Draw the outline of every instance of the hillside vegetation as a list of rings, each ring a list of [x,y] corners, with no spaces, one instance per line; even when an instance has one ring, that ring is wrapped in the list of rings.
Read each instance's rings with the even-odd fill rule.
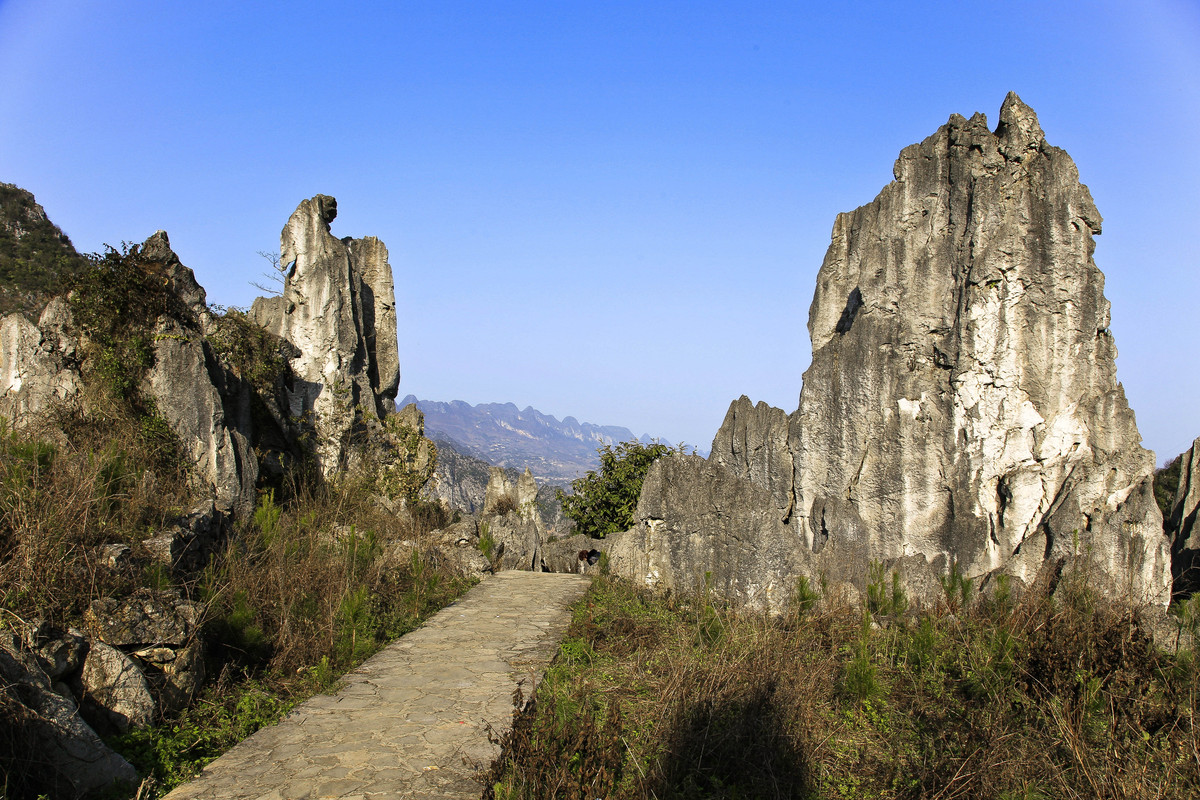
[[[68,280],[84,268],[87,260],[77,253],[66,235],[46,217],[45,213],[29,192],[7,183],[0,183],[0,316],[18,310],[35,319],[51,296],[61,293]]]
[[[505,751],[484,777],[489,798],[999,798],[1003,799],[1200,797],[1200,734],[1195,725],[1200,687],[1200,668],[1190,648],[1170,655],[1155,648],[1136,611],[1092,594],[1086,574],[1064,574],[1052,598],[1044,586],[1018,598],[1002,590],[966,606],[970,586],[960,578],[947,578],[945,599],[934,608],[914,611],[880,572],[872,584],[868,609],[851,608],[800,582],[790,612],[779,618],[734,614],[706,595],[668,598],[645,593],[616,578],[600,577],[578,607],[558,659],[503,743]],[[1194,603],[1179,618],[1186,639],[1199,622]]]
[[[129,797],[153,798],[195,773],[205,763],[314,692],[331,689],[338,676],[466,590],[469,582],[435,564],[425,546],[427,532],[451,522],[447,511],[418,499],[419,481],[400,501],[404,513],[394,513],[379,498],[395,496],[396,472],[365,469],[322,479],[303,453],[280,475],[264,475],[253,515],[225,521],[204,558],[190,560],[163,546],[163,534],[177,529],[205,494],[179,441],[142,388],[144,371],[153,364],[151,325],[162,313],[180,313],[161,279],[132,246],[91,260],[65,283],[78,290],[70,303],[81,335],[83,394],[77,403],[22,417],[19,428],[0,417],[0,625],[18,634],[32,629],[93,631],[105,622],[95,611],[127,602],[189,603],[199,610],[198,634],[207,682],[182,704],[163,697],[150,727],[117,728],[83,691],[80,709],[86,720],[147,779],[141,786],[123,787]],[[33,716],[21,686],[0,684],[0,798],[73,797],[73,791],[42,762]],[[238,310],[210,309],[218,356],[256,391],[273,392],[280,377],[278,355]]]

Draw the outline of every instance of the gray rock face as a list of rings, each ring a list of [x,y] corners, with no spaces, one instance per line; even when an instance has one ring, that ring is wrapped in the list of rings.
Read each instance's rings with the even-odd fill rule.
[[[775,575],[837,573],[862,581],[872,560],[943,573],[953,561],[970,578],[1001,571],[1029,583],[1047,566],[1086,556],[1097,585],[1142,602],[1167,602],[1171,559],[1151,490],[1154,457],[1144,449],[1117,375],[1102,276],[1091,258],[1101,219],[1068,154],[1046,143],[1034,112],[1010,93],[993,133],[983,115],[953,117],[931,137],[902,151],[891,182],[872,203],[837,218],[809,313],[814,357],[784,438],[783,412],[737,400],[713,443],[712,474],[672,459],[658,462],[648,475],[633,534],[649,549],[652,524],[669,537],[699,538],[659,565],[660,579],[670,564],[674,580],[693,580],[705,553],[732,546],[723,536],[749,537],[758,551],[785,548],[747,572],[721,577],[739,597],[772,606]],[[736,495],[730,480],[761,489],[762,496]],[[760,518],[764,507],[773,511],[770,526]]]
[[[484,524],[495,542],[497,565],[505,569],[539,570],[541,565],[542,522],[537,507],[538,486],[529,468],[513,482],[503,467],[492,467],[486,491],[483,514],[479,525],[482,532]]]
[[[719,463],[696,456],[673,454],[655,460],[646,476],[635,517],[638,522],[632,530],[607,536],[598,548],[609,555],[610,569],[617,574],[636,577],[651,587],[686,592],[706,586],[737,604],[758,608],[778,608],[785,605],[795,579],[806,562],[796,527],[782,522],[776,497],[764,486],[743,478]]]
[[[794,504],[793,487],[793,457],[788,447],[789,423],[787,415],[780,409],[774,408],[763,402],[753,403],[744,395],[731,405],[724,421],[714,439],[710,456],[711,461],[727,468],[735,475],[759,485],[770,492],[782,522],[790,520]]]
[[[218,508],[224,512],[249,513],[253,509],[258,466],[250,440],[227,416],[225,402],[218,387],[223,381],[222,370],[199,328],[169,317],[162,317],[157,324],[154,339],[155,362],[147,374],[149,393],[155,400],[156,406],[178,437],[193,466],[193,476],[204,485],[202,494],[214,496]]]
[[[121,602],[106,598],[93,601],[86,614],[89,626],[96,631],[102,641],[114,646],[127,647],[167,646],[179,648],[189,645],[199,630],[200,610],[197,605],[172,591],[133,597]]]
[[[538,487],[529,467],[514,482],[503,467],[491,467],[488,484],[485,491],[484,507],[483,511],[485,515],[515,511],[522,518],[540,525],[541,521],[537,511],[537,503]]]
[[[392,409],[399,381],[394,288],[386,247],[376,238],[337,240],[328,227],[337,214],[336,199],[320,194],[301,203],[281,233],[281,263],[288,265],[282,297],[257,299],[250,312],[255,322],[294,345],[300,354],[291,362],[297,380],[287,393],[293,418],[310,420],[316,433],[317,455],[324,472],[332,475],[351,455],[351,439],[364,427],[382,418]]]
[[[32,654],[23,650],[17,639],[10,634],[0,634],[0,682],[22,710],[20,718],[8,720],[15,730],[18,725],[23,735],[9,744],[29,746],[28,762],[44,775],[47,782],[76,795],[109,786],[118,781],[134,783],[139,777],[131,765],[105,745],[95,732],[80,716],[73,702],[54,691],[49,674]]]
[[[145,678],[135,662],[119,650],[101,642],[92,642],[82,670],[81,679],[87,699],[101,708],[111,722],[119,731],[124,732],[131,728],[143,728],[153,723],[157,708]]]
[[[71,315],[63,298],[55,298],[44,309],[36,325],[19,313],[10,314],[0,319],[0,415],[11,421],[41,413],[56,404],[67,404],[77,401],[83,384],[79,371],[78,341],[69,334]]]
[[[1200,514],[1200,438],[1196,438],[1189,450],[1181,455],[1179,482],[1170,517],[1167,521],[1166,528],[1171,537],[1172,561],[1175,592],[1192,592],[1200,590],[1200,526],[1196,523]]]

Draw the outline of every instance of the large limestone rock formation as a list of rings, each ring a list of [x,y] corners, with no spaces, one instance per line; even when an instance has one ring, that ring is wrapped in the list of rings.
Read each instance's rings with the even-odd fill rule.
[[[1171,513],[1165,525],[1172,541],[1172,560],[1175,592],[1193,592],[1200,589],[1200,526],[1196,523],[1200,515],[1200,438],[1197,438],[1189,449],[1180,456],[1180,468],[1179,481]]]
[[[12,421],[40,414],[55,405],[68,405],[78,400],[83,385],[79,370],[80,356],[78,342],[71,332],[72,324],[70,311],[62,297],[51,300],[35,324],[18,311],[0,318],[0,416]]]
[[[899,565],[907,572],[945,572],[952,562],[971,578],[1002,571],[1026,583],[1076,557],[1085,558],[1098,585],[1143,601],[1166,602],[1170,575],[1169,554],[1151,489],[1154,456],[1145,450],[1115,371],[1116,348],[1109,330],[1109,305],[1091,252],[1102,221],[1068,154],[1047,143],[1033,111],[1010,93],[993,132],[982,114],[953,117],[932,136],[901,151],[891,182],[872,203],[837,217],[810,311],[813,358],[794,414],[740,400],[732,406],[706,465],[664,461],[652,468],[640,500],[639,528],[613,545],[613,558],[641,577],[677,585],[709,571],[741,600],[776,607],[799,572],[862,581],[872,560]],[[740,554],[729,562],[730,536]]]
[[[355,437],[393,409],[399,378],[394,286],[386,248],[376,237],[336,239],[330,232],[330,224],[338,213],[335,198],[319,195],[301,202],[281,233],[281,261],[287,268],[282,296],[255,300],[250,316],[263,327],[294,345],[299,353],[291,362],[297,380],[288,393],[292,416],[310,421],[315,432],[316,452],[324,473],[331,474],[349,459]]]

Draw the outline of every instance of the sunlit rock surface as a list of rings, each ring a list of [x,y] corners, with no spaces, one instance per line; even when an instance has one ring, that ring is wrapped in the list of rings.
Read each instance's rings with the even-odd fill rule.
[[[976,579],[1003,572],[1026,584],[1068,562],[1087,565],[1097,587],[1161,604],[1169,595],[1171,557],[1151,488],[1154,456],[1144,449],[1117,375],[1102,275],[1091,258],[1102,221],[1068,154],[1046,143],[1035,113],[1010,92],[993,132],[982,114],[954,116],[931,137],[900,152],[892,181],[873,202],[836,218],[810,310],[813,362],[804,376],[799,408],[783,421],[783,411],[736,400],[714,442],[708,466],[682,466],[677,458],[653,466],[639,505],[637,529],[612,545],[629,565],[631,550],[647,554],[627,571],[649,582],[694,583],[705,575],[750,604],[776,607],[797,575],[864,582],[872,561],[902,566],[913,586],[936,586],[927,573],[942,574],[952,565]],[[734,491],[732,481],[752,484],[762,495]],[[680,554],[642,563],[664,549]]]
[[[281,263],[287,266],[283,292],[279,297],[256,299],[250,316],[269,331],[290,342],[300,354],[290,364],[297,379],[288,390],[291,416],[309,422],[315,430],[316,454],[324,472],[330,475],[346,462],[355,436],[393,409],[399,381],[399,369],[394,285],[386,247],[376,237],[335,239],[329,226],[338,213],[335,198],[317,195],[300,203],[281,233]]]

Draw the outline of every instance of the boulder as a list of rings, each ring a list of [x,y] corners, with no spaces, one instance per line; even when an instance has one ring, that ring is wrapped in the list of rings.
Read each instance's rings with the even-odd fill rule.
[[[330,224],[337,216],[336,199],[320,194],[299,204],[281,233],[281,263],[287,266],[282,296],[256,299],[250,311],[251,319],[292,344],[299,353],[290,362],[296,379],[286,392],[291,416],[311,423],[316,443],[316,455],[324,473],[329,476],[346,464],[353,454],[352,441],[393,409],[399,378],[398,348],[394,288],[386,247],[375,237],[336,239],[330,232]]]
[[[189,645],[199,631],[200,609],[195,603],[181,598],[175,591],[149,592],[121,601],[105,598],[93,601],[85,615],[89,625],[103,642],[113,646],[142,648],[148,646],[164,646],[179,648]]]
[[[1165,604],[1170,594],[1170,552],[1152,494],[1153,455],[1144,449],[1117,374],[1104,281],[1091,256],[1102,221],[1068,154],[1046,142],[1035,113],[1010,92],[994,132],[983,115],[954,116],[930,138],[902,150],[891,182],[872,203],[837,217],[809,311],[813,361],[804,375],[799,407],[792,415],[742,398],[732,404],[706,465],[676,457],[655,462],[646,479],[634,529],[611,546],[612,565],[646,582],[694,585],[705,575],[733,599],[776,609],[797,574],[863,585],[872,563],[904,566],[917,590],[954,566],[971,579],[1005,573],[1027,585],[1070,562],[1087,571],[1096,588],[1144,603]]]
[[[34,655],[22,649],[17,639],[10,634],[0,634],[0,682],[13,738],[6,743],[28,768],[24,781],[67,796],[77,796],[108,787],[117,782],[136,783],[139,776],[128,762],[110,749],[80,716],[73,701],[56,692],[48,674]]]
[[[157,709],[147,681],[136,663],[121,651],[102,642],[93,641],[83,666],[81,681],[86,701],[98,707],[117,730],[123,732],[133,728],[143,728],[153,723]]]

